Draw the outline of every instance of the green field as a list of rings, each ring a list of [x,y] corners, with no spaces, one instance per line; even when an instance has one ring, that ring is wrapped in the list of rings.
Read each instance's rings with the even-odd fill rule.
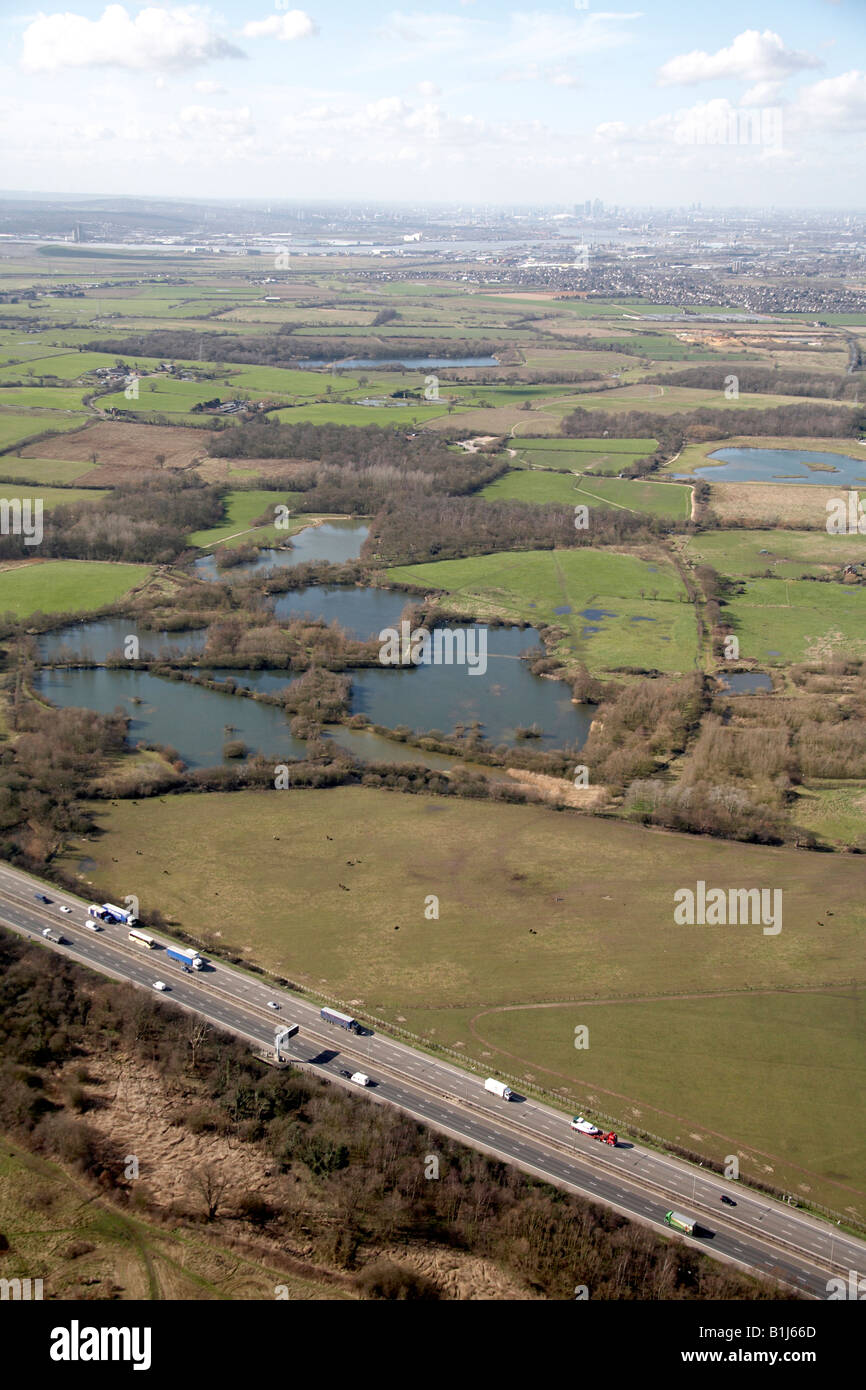
[[[25,489],[0,482],[0,497],[10,502],[16,499],[29,500],[32,504],[41,498],[44,512],[49,512],[55,508],[83,501],[97,503],[109,494],[106,489],[66,488],[46,487],[38,485]],[[2,460],[0,460],[0,473],[2,473]]]
[[[551,452],[582,452],[603,450],[607,453],[646,455],[653,452],[657,446],[657,440],[650,438],[607,438],[603,440],[596,438],[527,438],[520,436],[520,450]]]
[[[775,577],[793,579],[825,572],[826,568],[866,560],[866,537],[829,535],[820,531],[808,532],[777,530],[711,531],[689,538],[684,548],[684,556],[698,564],[707,564],[725,576],[762,576],[770,569]]]
[[[99,367],[113,366],[117,359],[113,354],[86,352],[78,352],[43,356],[11,367],[7,366],[0,373],[0,380],[6,380],[18,377],[55,377],[61,380],[74,381],[84,374],[95,371]],[[156,359],[135,357],[129,358],[124,357],[124,361],[141,365],[156,365]]]
[[[28,563],[0,571],[0,613],[11,613],[19,620],[35,612],[87,612],[117,601],[133,586],[142,584],[151,571],[146,565],[68,560],[49,560]]]
[[[89,392],[83,388],[48,385],[19,387],[11,386],[0,388],[0,408],[13,410],[30,409],[61,410],[65,411],[81,409],[84,396]]]
[[[86,422],[89,417],[84,414],[75,415],[45,414],[14,414],[5,412],[0,414],[0,449],[8,448],[18,443],[47,431],[53,433],[64,432],[78,427]]]
[[[277,529],[274,525],[252,528],[252,521],[269,509],[273,510],[278,504],[284,504],[291,509],[301,494],[266,490],[230,491],[225,499],[226,520],[218,526],[193,533],[188,538],[190,545],[206,548],[231,541],[239,545],[250,541],[263,542],[277,540],[291,534],[298,526]],[[304,516],[296,519],[299,525],[307,524],[311,518]]]
[[[796,800],[790,811],[792,821],[799,827],[813,831],[825,843],[835,847],[846,848],[853,846],[866,851],[866,784],[861,781],[842,782],[811,780],[797,789]]]
[[[853,1044],[863,1003],[850,991],[827,1001],[825,992],[863,978],[862,939],[866,914],[857,858],[838,856],[829,875],[825,856],[671,834],[541,809],[340,787],[334,790],[193,795],[93,807],[104,834],[68,851],[67,868],[89,861],[81,891],[139,894],[145,915],[156,907],[208,949],[228,948],[376,1018],[403,1022],[407,1028],[517,1076],[567,1093],[619,1121],[658,1133],[691,1134],[690,1147],[716,1156],[754,1145],[790,1187],[804,1180],[793,1164],[803,1157],[814,1197],[840,1209],[859,1200],[849,1189],[866,1186],[866,1112],[850,1110],[850,1096],[863,1086],[864,1051]],[[759,926],[680,927],[673,922],[673,894],[699,878],[711,885],[783,887],[783,927],[777,936],[765,937]],[[590,1026],[590,1052],[573,1048],[574,1025]],[[433,892],[441,901],[438,921],[424,919],[425,898]],[[760,1057],[761,1086],[736,1095]],[[790,1158],[789,1141],[797,1124],[805,1131]],[[256,902],[256,912],[237,912],[237,902]]]
[[[863,987],[810,993],[732,993],[726,997],[634,1002],[509,1011],[479,1011],[466,1020],[474,1055],[485,1048],[492,1073],[524,1075],[527,1062],[538,1083],[556,1089],[574,1076],[573,1024],[578,1021],[589,1027],[589,1047],[580,1053],[577,1094],[590,1110],[626,1123],[723,1162],[727,1153],[738,1153],[743,1173],[862,1219],[866,1209],[862,1144],[866,1127],[851,1123],[850,1099],[866,1082],[866,1056],[862,1042],[866,1000]],[[815,1134],[827,1136],[816,1150]]]
[[[691,490],[684,486],[632,480],[580,478],[562,472],[512,471],[484,488],[481,495],[492,500],[509,499],[539,503],[562,503],[568,505],[584,503],[590,507],[618,507],[663,517],[687,520],[691,507]]]
[[[570,399],[569,410],[579,405],[586,409],[616,412],[627,410],[649,411],[664,415],[707,408],[720,410],[743,409],[766,410],[799,403],[801,398],[788,396],[741,393],[737,399],[727,399],[722,390],[711,390],[637,382],[632,385]],[[844,408],[845,403],[828,401],[823,403]]]
[[[0,455],[0,478],[30,483],[40,487],[47,485],[71,483],[92,471],[94,465],[80,461],[68,461],[52,459],[20,458],[13,454]]]
[[[607,550],[575,550],[512,552],[388,569],[392,582],[420,585],[445,592],[459,608],[482,619],[493,616],[555,624],[568,634],[560,645],[561,655],[578,655],[592,670],[601,671],[626,666],[665,671],[690,670],[696,657],[696,620],[675,567],[662,555],[647,559]],[[582,612],[599,610],[603,616],[582,616]]]
[[[575,440],[555,437],[526,439],[521,436],[508,445],[516,449],[516,461],[528,467],[539,465],[545,468],[575,471],[591,470],[597,473],[616,476],[635,458],[645,457],[655,450],[657,442],[651,439],[583,439]]]
[[[866,652],[866,588],[801,580],[761,579],[746,580],[743,593],[729,599],[724,610],[740,643],[740,654],[744,659],[780,663],[825,660],[840,656],[862,657]]]

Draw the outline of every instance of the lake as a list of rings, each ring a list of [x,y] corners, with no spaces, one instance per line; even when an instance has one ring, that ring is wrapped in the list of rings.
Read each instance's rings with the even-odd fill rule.
[[[281,708],[190,684],[166,680],[143,671],[102,670],[40,671],[34,676],[34,690],[60,707],[83,707],[108,715],[118,708],[131,717],[127,738],[130,749],[139,741],[171,746],[192,769],[223,764],[223,744],[229,740],[241,740],[251,752],[273,757],[275,763],[306,756],[306,742],[292,736]],[[420,765],[445,772],[459,766],[474,767],[456,757],[423,751],[365,730],[333,725],[326,727],[326,739],[343,747],[363,762]],[[276,691],[292,681],[291,673],[214,671],[216,678],[231,676],[254,690]],[[476,768],[494,780],[510,780],[501,769]]]
[[[123,651],[128,637],[133,634],[139,638],[141,658],[169,656],[174,652],[184,654],[201,650],[204,646],[207,635],[207,627],[176,632],[157,632],[141,628],[133,617],[120,617],[67,626],[41,635],[36,641],[41,659],[48,662],[61,661],[76,655],[84,661],[104,662],[110,654]]]
[[[197,578],[209,581],[230,582],[235,578],[248,576],[268,568],[291,568],[303,563],[315,562],[344,563],[359,557],[361,548],[369,533],[369,525],[357,520],[347,519],[326,522],[318,526],[310,525],[298,532],[292,539],[292,549],[266,549],[261,551],[256,560],[248,564],[239,565],[221,572],[213,555],[202,556],[194,561],[193,572]],[[250,533],[250,540],[255,541],[255,531]]]
[[[594,707],[573,705],[568,684],[533,675],[518,654],[539,644],[538,634],[534,628],[488,628],[487,672],[471,676],[466,666],[433,664],[410,669],[360,669],[352,672],[351,712],[365,714],[373,723],[389,727],[406,726],[415,731],[451,733],[457,724],[471,725],[476,720],[482,724],[484,736],[493,743],[518,744],[516,726],[537,725],[544,736],[530,741],[532,747],[551,748],[583,744],[595,713]],[[467,633],[476,625],[464,625]]]
[[[128,734],[130,748],[140,741],[172,746],[192,768],[214,766],[223,762],[223,745],[228,741],[241,739],[253,753],[273,755],[276,760],[304,757],[305,743],[291,736],[282,708],[217,692],[195,685],[160,678],[143,671],[94,669],[69,671],[43,670],[36,673],[33,683],[35,691],[61,707],[83,707],[108,715],[119,707],[132,718]]]
[[[721,463],[695,468],[694,477],[710,481],[756,481],[841,486],[859,483],[866,485],[866,447],[861,457],[818,451],[747,447],[731,447],[718,450],[708,457]],[[808,467],[808,463],[830,466],[835,471],[814,470]],[[681,479],[689,475],[675,475]]]
[[[275,613],[280,620],[309,615],[329,622],[336,621],[354,637],[363,640],[378,635],[383,628],[396,625],[405,606],[413,597],[406,591],[353,586],[311,586],[304,589],[291,591],[276,598]]]

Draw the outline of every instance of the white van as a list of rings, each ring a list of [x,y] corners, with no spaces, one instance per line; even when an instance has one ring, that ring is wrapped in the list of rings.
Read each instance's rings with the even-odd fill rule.
[[[351,1075],[350,1079],[354,1084],[365,1087],[371,1084],[370,1078],[362,1072],[358,1071]]]
[[[84,924],[86,928],[94,932],[98,932],[102,930],[101,925],[92,919],[87,919]]]
[[[163,983],[160,979],[153,982],[153,988],[158,991],[166,991],[168,987],[164,981]]]

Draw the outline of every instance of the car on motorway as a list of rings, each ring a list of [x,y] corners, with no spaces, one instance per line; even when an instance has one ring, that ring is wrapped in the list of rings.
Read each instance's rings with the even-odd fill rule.
[[[267,1001],[267,1007],[273,1010],[277,1011],[280,1009],[280,1005],[274,1001]]]
[[[351,1071],[347,1069],[340,1069],[339,1074],[342,1078],[347,1079],[351,1079],[352,1075]]]
[[[738,1203],[726,1195],[722,1195],[720,1198],[720,1202],[728,1206],[735,1207]]]
[[[49,904],[53,901],[49,897],[42,893],[34,893],[34,898],[38,901],[44,904]]]
[[[351,1074],[349,1079],[355,1084],[364,1087],[371,1085],[371,1079],[363,1072],[358,1071]]]
[[[153,988],[158,991],[166,991],[168,987],[165,982],[159,980],[153,981]]]
[[[98,932],[102,930],[101,925],[93,920],[89,919],[85,921],[84,926],[88,929],[94,932]]]
[[[59,911],[64,914],[69,914],[73,911],[71,908],[65,905],[60,905]]]

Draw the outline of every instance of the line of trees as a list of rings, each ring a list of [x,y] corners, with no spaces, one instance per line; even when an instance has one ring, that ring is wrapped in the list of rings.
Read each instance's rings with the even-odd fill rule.
[[[724,366],[707,364],[691,367],[674,372],[646,376],[641,380],[652,383],[724,392],[730,375],[736,375],[737,389],[743,393],[771,394],[857,401],[860,386],[847,375],[836,376],[825,372],[806,372],[747,364]]]
[[[79,501],[56,507],[44,515],[42,540],[38,548],[39,558],[54,557],[167,564],[178,558],[186,548],[189,532],[217,525],[223,518],[221,489],[206,485],[193,475],[157,479],[145,485],[123,485],[116,488],[100,501]],[[37,548],[26,543],[25,535],[10,533],[0,537],[0,559],[32,559]]]
[[[390,564],[407,564],[509,550],[550,549],[557,547],[600,546],[652,540],[672,529],[673,523],[621,510],[592,508],[588,528],[576,530],[574,509],[556,504],[540,505],[516,501],[493,501],[472,497],[415,497],[403,494],[392,497],[375,517],[363,552]]]
[[[659,436],[659,429],[698,441],[735,436],[805,437],[849,438],[866,431],[866,407],[860,406],[852,409],[822,404],[816,401],[804,401],[763,410],[726,406],[725,410],[706,407],[662,417],[655,412],[635,410],[609,412],[579,407],[563,418],[562,432],[566,437],[599,438],[606,434],[613,438]]]

